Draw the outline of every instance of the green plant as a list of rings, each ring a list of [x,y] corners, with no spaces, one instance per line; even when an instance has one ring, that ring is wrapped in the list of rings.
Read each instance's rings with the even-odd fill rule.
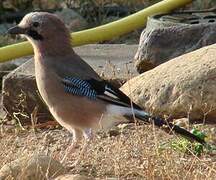
[[[191,154],[191,153],[196,155],[199,156],[203,153],[204,149],[203,150],[203,145],[202,145],[198,143],[193,143],[187,140],[187,139],[182,138],[177,140],[175,138],[175,140],[170,143],[172,144],[170,144],[173,149],[187,154]]]

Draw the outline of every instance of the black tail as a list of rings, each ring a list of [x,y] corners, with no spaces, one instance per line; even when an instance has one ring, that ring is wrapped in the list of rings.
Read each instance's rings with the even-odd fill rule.
[[[168,130],[172,130],[177,133],[191,140],[194,140],[202,144],[206,144],[206,142],[202,139],[196,136],[185,129],[171,123],[167,123],[164,119],[156,117],[152,117],[151,115],[147,113],[139,106],[136,103],[132,102],[130,98],[117,88],[116,88],[108,82],[104,81],[105,85],[103,83],[102,88],[102,92],[103,96],[104,94],[106,91],[112,94],[115,98],[106,95],[105,98],[102,96],[100,98],[105,101],[113,104],[122,106],[128,108],[132,105],[131,114],[130,113],[124,116],[128,119],[134,121],[133,115],[135,115],[135,117],[145,122],[150,123],[154,123],[156,126],[165,128]],[[98,82],[94,80],[90,80],[92,81],[88,81],[94,88],[95,89],[96,89],[101,86],[99,81],[99,85],[98,83]],[[135,111],[136,109],[137,111],[137,113],[133,111],[133,107]],[[96,82],[98,85],[96,86],[95,87]]]
[[[161,126],[161,121],[162,123],[163,121],[163,125],[162,126],[166,126],[164,127],[167,128],[174,131],[174,132],[179,134],[190,140],[194,140],[204,145],[206,144],[205,140],[193,134],[187,130],[171,123],[165,121],[160,118],[156,117],[153,117],[151,118],[153,122],[155,125],[159,125],[160,128]]]
[[[191,133],[187,130],[171,123],[164,120],[164,119],[157,117],[153,117],[149,115],[150,116],[142,116],[134,114],[136,115],[134,116],[144,122],[151,123],[152,123],[158,127],[160,127],[164,129],[169,131],[172,130],[176,133],[190,140],[199,142],[200,143],[204,145],[206,144],[205,140]]]

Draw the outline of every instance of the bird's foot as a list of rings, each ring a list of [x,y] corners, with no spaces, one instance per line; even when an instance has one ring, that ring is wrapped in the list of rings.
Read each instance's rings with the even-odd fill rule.
[[[79,169],[80,165],[80,159],[76,159],[78,160],[74,160],[76,161],[70,164],[70,162],[67,166],[68,168],[73,169],[75,169],[73,168]]]
[[[75,142],[73,142],[71,146],[69,148],[68,147],[64,156],[60,162],[63,163],[66,161],[69,154],[74,153],[75,150],[79,147],[77,143]]]

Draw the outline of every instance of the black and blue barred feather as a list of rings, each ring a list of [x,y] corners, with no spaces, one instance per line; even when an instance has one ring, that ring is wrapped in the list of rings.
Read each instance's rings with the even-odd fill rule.
[[[95,100],[96,98],[109,103],[125,107],[131,107],[132,104],[133,106],[133,107],[137,109],[142,110],[139,106],[132,102],[131,101],[129,97],[128,97],[121,91],[117,88],[114,87],[109,83],[105,81],[100,81],[93,79],[83,80],[79,78],[75,77],[67,77],[63,79],[63,81],[64,87],[66,92],[71,94],[80,96],[84,96],[92,100]]]
[[[97,92],[93,89],[92,89],[90,84],[87,81],[79,79],[80,78],[69,77],[67,77],[63,79],[63,83],[64,85],[65,91],[74,95],[80,96],[84,96],[89,98],[90,99],[95,100],[97,95]]]

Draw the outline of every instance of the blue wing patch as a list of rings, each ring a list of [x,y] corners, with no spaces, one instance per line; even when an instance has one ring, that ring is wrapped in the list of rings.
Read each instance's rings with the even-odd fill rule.
[[[65,90],[68,93],[70,93],[74,95],[83,96],[88,97],[90,99],[95,100],[97,95],[97,93],[91,86],[87,81],[77,78],[71,77],[67,77],[63,79],[63,82]]]

